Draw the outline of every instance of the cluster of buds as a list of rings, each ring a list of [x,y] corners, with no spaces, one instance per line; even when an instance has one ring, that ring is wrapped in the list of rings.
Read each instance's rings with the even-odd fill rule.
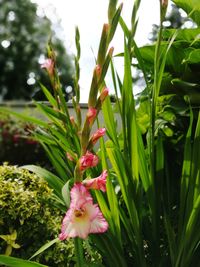
[[[106,184],[107,172],[105,169],[98,177],[94,178],[87,178],[82,181],[83,173],[88,169],[96,166],[99,162],[98,156],[92,153],[91,150],[98,140],[103,137],[106,132],[106,128],[100,128],[89,137],[91,128],[95,120],[98,113],[97,109],[93,107],[89,107],[86,117],[84,126],[81,135],[82,154],[79,159],[75,153],[73,155],[68,152],[66,155],[69,160],[76,162],[75,173],[75,183],[71,190],[70,194],[71,198],[70,206],[63,220],[61,229],[61,233],[59,236],[60,241],[69,238],[79,237],[85,239],[91,233],[102,233],[108,230],[108,224],[98,206],[98,205],[93,203],[93,199],[89,191],[90,189],[97,190],[101,190],[102,192],[106,192]],[[107,88],[102,91],[99,97],[103,102],[108,93]]]

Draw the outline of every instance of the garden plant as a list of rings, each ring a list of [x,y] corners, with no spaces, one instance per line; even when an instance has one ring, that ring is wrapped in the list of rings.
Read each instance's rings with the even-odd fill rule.
[[[35,165],[22,166],[46,180],[54,192],[55,206],[63,212],[63,221],[57,237],[37,250],[28,261],[3,255],[0,256],[0,263],[9,266],[46,266],[33,261],[35,257],[56,243],[74,240],[76,267],[89,266],[124,267],[129,266],[146,267],[150,266],[159,267],[191,267],[200,265],[200,171],[200,135],[199,96],[199,65],[200,3],[196,0],[173,0],[175,4],[184,10],[197,25],[195,29],[164,30],[162,26],[168,6],[168,0],[160,0],[160,25],[156,43],[150,46],[139,48],[134,39],[137,29],[140,0],[134,1],[131,19],[131,29],[127,26],[121,15],[123,5],[116,0],[110,0],[108,7],[108,22],[103,27],[90,87],[87,112],[84,118],[80,110],[79,61],[81,54],[80,37],[78,27],[76,31],[76,45],[74,91],[73,105],[77,117],[71,117],[63,95],[58,73],[55,54],[50,43],[47,49],[48,58],[42,66],[48,73],[53,91],[53,95],[45,85],[40,86],[50,105],[35,103],[48,120],[33,118],[4,109],[0,110],[30,121],[37,126],[32,133],[34,139],[39,141],[45,150],[54,168],[54,173]],[[132,75],[133,58],[137,59],[137,64],[143,73],[146,87],[139,97],[135,97]],[[124,50],[118,55],[114,55],[114,49],[111,45],[117,26],[122,28],[124,35]],[[105,80],[109,66],[111,70],[116,99],[116,104],[111,104]],[[124,61],[123,79],[118,74],[113,61],[113,56],[121,56]],[[98,260],[88,261],[85,255],[90,252],[90,248],[95,248],[101,256]],[[103,114],[104,121],[102,124],[98,118],[99,111]],[[117,122],[115,115],[116,110],[120,118]],[[82,245],[87,242],[87,248]]]

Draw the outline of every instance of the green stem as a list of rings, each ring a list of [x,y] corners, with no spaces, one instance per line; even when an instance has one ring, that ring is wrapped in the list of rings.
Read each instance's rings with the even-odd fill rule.
[[[76,261],[76,267],[82,267],[84,266],[84,262],[83,249],[82,241],[81,239],[77,237],[78,238],[74,238],[75,251]]]

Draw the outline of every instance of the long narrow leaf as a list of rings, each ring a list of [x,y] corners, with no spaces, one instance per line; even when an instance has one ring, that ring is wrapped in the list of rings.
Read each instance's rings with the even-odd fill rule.
[[[58,242],[59,240],[59,238],[55,238],[55,239],[50,241],[44,245],[31,256],[30,259],[34,258],[35,257],[43,252],[54,244]]]
[[[44,265],[34,262],[26,260],[18,259],[20,258],[11,257],[3,255],[0,255],[0,264],[11,267],[49,267],[45,265]]]
[[[40,177],[47,181],[47,182],[51,188],[55,191],[56,195],[59,196],[60,199],[62,199],[62,195],[61,190],[62,192],[62,187],[64,186],[64,182],[57,176],[53,174],[45,169],[38,166],[32,165],[27,165],[20,167],[26,169],[36,174]]]

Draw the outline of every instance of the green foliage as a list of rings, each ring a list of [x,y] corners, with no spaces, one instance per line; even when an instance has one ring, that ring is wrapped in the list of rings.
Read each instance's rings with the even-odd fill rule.
[[[50,37],[51,31],[51,22],[45,17],[40,17],[36,15],[37,8],[36,4],[32,3],[28,0],[14,0],[10,1],[0,1],[0,22],[1,26],[0,37],[1,41],[0,50],[0,93],[3,98],[8,100],[15,99],[24,99],[29,100],[34,96],[38,99],[43,99],[43,96],[37,83],[40,81],[50,85],[48,81],[47,76],[38,63],[39,58],[44,55],[45,48]],[[59,65],[60,78],[64,88],[73,85],[73,68],[71,62],[71,57],[67,54],[62,41],[53,34],[52,41],[58,53],[57,61]]]
[[[0,195],[0,216],[1,220],[0,225],[0,254],[4,254],[9,243],[5,239],[2,239],[2,235],[10,235],[16,230],[15,243],[19,244],[20,248],[12,247],[11,255],[17,257],[27,259],[33,255],[43,244],[58,236],[60,229],[60,224],[62,217],[62,213],[54,207],[54,201],[52,196],[52,192],[42,178],[38,178],[35,174],[32,174],[26,170],[15,167],[5,165],[0,167],[0,186],[1,190]],[[73,262],[74,249],[72,241],[68,241],[66,244],[61,242],[57,243],[48,250],[34,259],[50,266],[70,266]]]
[[[185,11],[188,15],[188,16],[192,18],[194,22],[196,22],[199,27],[200,25],[200,4],[198,0],[188,0],[190,1],[184,0],[173,0],[174,3]]]
[[[70,118],[68,109],[60,89],[58,75],[54,73],[55,82],[54,97],[45,86],[41,88],[51,104],[50,107],[39,103],[38,107],[51,123],[45,123],[39,120],[34,120],[39,126],[34,134],[46,150],[52,163],[56,170],[57,176],[33,166],[25,167],[43,176],[54,190],[56,203],[62,210],[64,201],[69,206],[69,193],[71,184],[90,176],[94,177],[104,169],[108,171],[107,190],[106,195],[97,190],[92,193],[109,225],[108,233],[89,236],[89,244],[95,246],[102,255],[102,262],[104,266],[126,267],[130,266],[179,267],[191,267],[199,262],[200,248],[200,233],[199,229],[200,213],[200,180],[199,175],[200,153],[200,116],[198,98],[194,103],[191,96],[198,94],[199,85],[198,66],[198,58],[191,54],[199,50],[198,29],[187,31],[182,29],[178,34],[172,30],[165,31],[169,38],[163,39],[162,28],[163,17],[161,15],[160,28],[156,45],[138,48],[134,40],[134,36],[137,26],[137,11],[140,1],[135,1],[131,21],[131,29],[129,29],[121,17],[121,5],[113,15],[115,8],[109,6],[109,24],[103,27],[97,58],[97,64],[93,73],[89,97],[89,107],[95,107],[99,113],[101,106],[107,131],[108,141],[101,140],[99,150],[93,147],[100,159],[100,165],[85,172],[80,172],[79,159],[90,147],[89,141],[92,123],[88,123],[87,116],[83,128],[76,111],[77,118]],[[108,97],[103,103],[100,98],[105,83],[105,78],[112,55],[112,49],[108,48],[119,21],[124,32],[124,75],[122,81],[111,63],[113,82],[116,94],[116,101],[114,109]],[[133,56],[137,58],[139,66],[143,72],[146,83],[146,88],[137,103],[134,97],[132,79],[132,62]],[[80,239],[75,238],[77,267],[85,266],[83,250]],[[79,34],[76,30],[77,61],[76,68],[79,72],[78,61],[80,57]],[[114,110],[118,111],[121,128],[117,123],[114,114]],[[74,108],[78,112],[80,107],[78,101],[73,100]],[[76,78],[76,91],[79,90],[77,73]],[[66,156],[67,152],[71,155],[72,161]],[[103,126],[97,121],[98,127]],[[29,118],[20,114],[25,119]],[[116,1],[110,1],[115,5]]]
[[[3,264],[3,266],[18,267],[47,267],[46,265],[42,265],[38,263],[25,260],[20,259],[13,257],[9,257],[2,255],[0,255],[0,264]]]
[[[37,163],[47,168],[51,168],[49,162],[41,146],[31,135],[31,131],[33,131],[35,127],[31,122],[25,122],[21,120],[17,119],[12,116],[0,113],[0,148],[1,146],[0,155],[0,160],[1,164],[4,162],[8,162],[13,165],[21,165],[33,163]]]

